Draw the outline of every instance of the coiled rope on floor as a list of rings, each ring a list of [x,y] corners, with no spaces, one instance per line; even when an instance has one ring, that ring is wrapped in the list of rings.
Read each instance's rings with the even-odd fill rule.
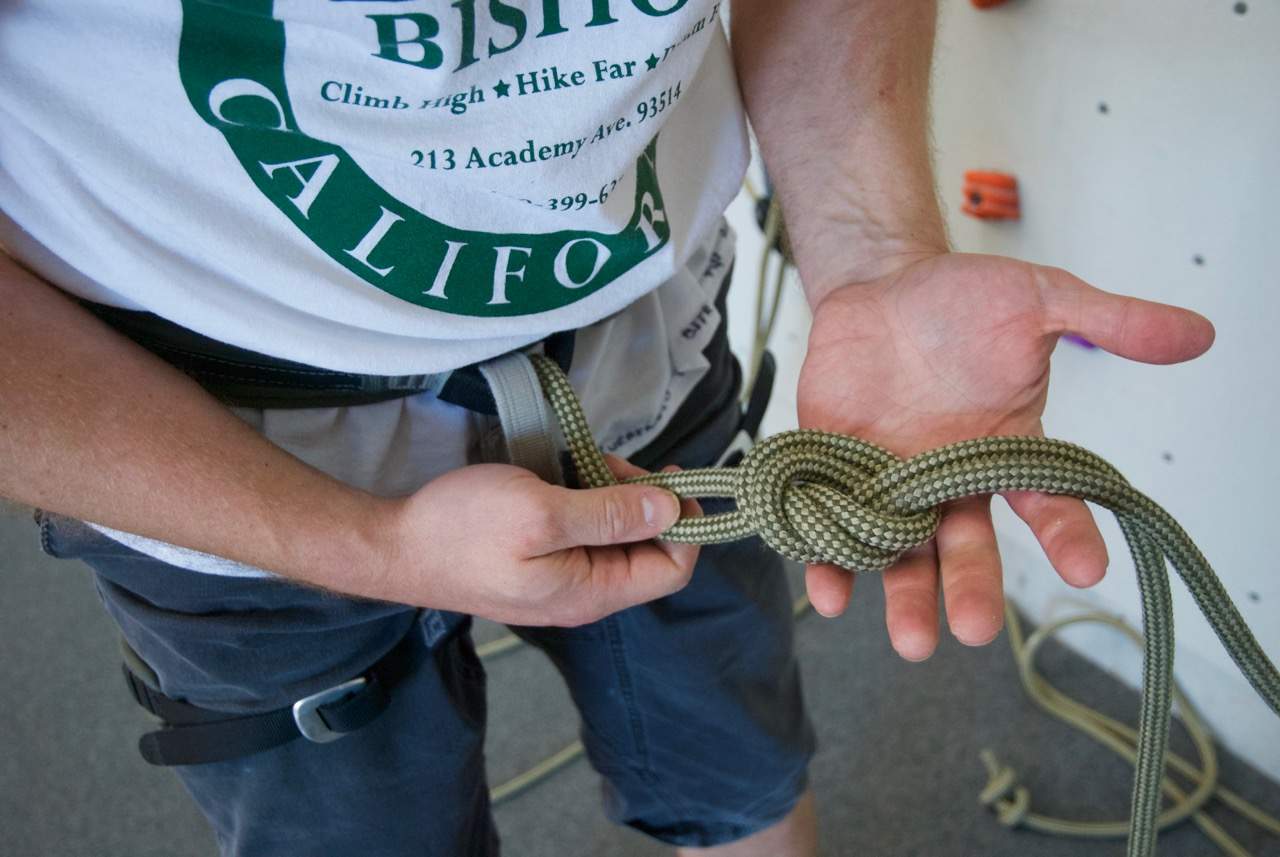
[[[1195,787],[1188,793],[1166,774],[1161,787],[1173,803],[1157,817],[1157,830],[1163,830],[1190,818],[1226,857],[1250,857],[1249,852],[1202,809],[1214,797],[1237,814],[1273,834],[1280,835],[1280,821],[1219,783],[1217,756],[1209,731],[1190,701],[1174,681],[1172,691],[1182,722],[1199,759],[1198,765],[1170,751],[1167,756],[1168,768],[1185,778]],[[1114,628],[1141,650],[1145,644],[1142,635],[1118,617],[1098,612],[1077,614],[1046,623],[1026,637],[1017,613],[1006,603],[1005,616],[1007,637],[1025,690],[1035,703],[1048,713],[1094,739],[1133,765],[1136,760],[1137,733],[1133,728],[1069,696],[1049,682],[1036,667],[1036,657],[1043,644],[1068,627],[1083,624],[1101,624]],[[1127,836],[1128,821],[1084,821],[1053,817],[1031,809],[1031,796],[1010,767],[1001,764],[991,749],[980,753],[989,778],[978,801],[993,810],[1003,825],[1013,828],[1024,827],[1043,833],[1084,838],[1113,838]]]
[[[1087,450],[1064,441],[1035,437],[992,437],[959,442],[903,459],[876,445],[854,437],[800,429],[771,436],[753,447],[737,467],[698,469],[649,475],[627,481],[664,487],[683,499],[728,498],[736,503],[733,511],[679,520],[662,538],[688,544],[713,544],[758,535],[777,552],[796,561],[833,563],[862,573],[890,567],[904,551],[930,540],[939,524],[941,504],[964,497],[1008,491],[1034,491],[1075,496],[1109,509],[1116,517],[1135,561],[1145,635],[1143,675],[1127,855],[1150,857],[1154,852],[1172,699],[1173,628],[1166,559],[1172,564],[1238,668],[1273,711],[1280,715],[1280,674],[1268,659],[1206,559],[1176,521],[1156,503],[1132,487],[1114,467]],[[581,484],[586,488],[618,484],[596,446],[574,390],[553,360],[535,356],[533,361],[542,389],[558,420]]]

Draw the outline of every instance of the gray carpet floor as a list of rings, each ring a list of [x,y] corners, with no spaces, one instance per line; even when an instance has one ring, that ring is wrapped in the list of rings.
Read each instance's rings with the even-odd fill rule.
[[[1022,694],[1005,641],[975,651],[949,642],[926,664],[907,664],[893,655],[884,636],[879,585],[869,579],[860,584],[853,609],[838,621],[808,617],[797,632],[806,692],[821,745],[812,770],[827,857],[930,857],[1120,855],[1122,843],[1060,840],[1002,829],[976,802],[986,778],[977,751],[989,745],[1020,772],[1037,808],[1056,814],[1091,818],[1123,816],[1128,805],[1130,770],[1105,751],[1039,712]],[[0,856],[212,857],[215,852],[208,829],[171,772],[149,768],[133,747],[144,721],[122,688],[112,627],[99,608],[85,566],[46,559],[25,516],[0,508],[0,679],[4,748],[0,758]],[[597,778],[580,762],[496,811],[507,854],[517,857],[649,857],[670,852],[641,835],[611,826],[599,813]],[[576,724],[572,708],[553,670],[539,655],[526,649],[489,664],[491,695],[489,752],[491,782],[500,781],[574,739]],[[1137,695],[1060,646],[1050,646],[1041,663],[1059,685],[1117,716],[1134,719]],[[1280,789],[1241,760],[1224,753],[1222,780],[1269,811],[1280,811]],[[1258,857],[1280,857],[1280,843],[1217,808],[1211,812]],[[1161,837],[1161,857],[1216,853],[1198,831],[1188,824]],[[476,631],[482,640],[501,632],[489,625]]]

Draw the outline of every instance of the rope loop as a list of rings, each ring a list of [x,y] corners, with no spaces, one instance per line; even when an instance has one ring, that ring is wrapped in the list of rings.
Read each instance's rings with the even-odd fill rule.
[[[891,498],[876,487],[883,484],[884,473],[905,464],[901,458],[876,445],[858,438],[811,430],[801,430],[775,435],[756,444],[738,465],[737,506],[766,543],[777,552],[799,562],[831,563],[860,571],[879,571],[891,565],[904,551],[928,541],[936,530],[941,517],[937,506],[903,515],[891,502]]]

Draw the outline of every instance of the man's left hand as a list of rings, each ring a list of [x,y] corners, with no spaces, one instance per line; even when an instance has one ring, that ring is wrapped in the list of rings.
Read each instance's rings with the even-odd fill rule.
[[[1117,356],[1146,363],[1167,364],[1189,360],[1208,350],[1215,336],[1211,323],[1193,311],[1101,291],[1065,271],[994,256],[925,253],[903,259],[893,272],[865,282],[844,284],[825,294],[817,306],[798,392],[799,425],[860,436],[905,457],[951,442],[991,435],[1043,435],[1041,420],[1047,394],[1051,354],[1060,335],[1074,332]],[[948,503],[935,539],[909,552],[884,573],[887,627],[893,646],[905,659],[923,660],[938,643],[938,592],[941,584],[949,627],[961,642],[977,646],[991,641],[1001,629],[1003,596],[1001,566],[987,495]],[[1003,495],[1016,514],[1030,527],[1059,576],[1073,586],[1088,586],[1101,579],[1107,564],[1106,546],[1086,505],[1079,499],[1029,492],[1010,492]],[[851,573],[830,565],[810,565],[806,577],[810,600],[822,615],[836,616],[847,607],[853,584]]]

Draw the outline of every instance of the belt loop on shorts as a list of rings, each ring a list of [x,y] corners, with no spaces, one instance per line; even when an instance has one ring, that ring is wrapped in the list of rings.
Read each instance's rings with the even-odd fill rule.
[[[199,707],[167,696],[124,665],[125,678],[132,695],[141,706],[164,721],[164,728],[144,734],[138,742],[143,760],[158,766],[190,765],[224,761],[264,751],[303,737],[318,744],[336,740],[369,724],[388,706],[392,690],[412,672],[414,644],[421,639],[415,623],[411,631],[363,675],[306,696],[287,707],[260,714],[238,715]]]

